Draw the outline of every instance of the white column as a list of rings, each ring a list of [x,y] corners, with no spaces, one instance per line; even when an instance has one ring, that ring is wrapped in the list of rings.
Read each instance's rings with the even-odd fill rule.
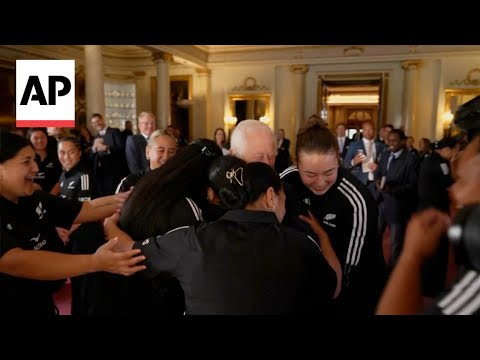
[[[418,60],[409,60],[402,63],[402,68],[405,72],[403,98],[402,123],[404,131],[407,136],[416,136],[416,114],[417,92],[417,68],[422,63]]]
[[[170,103],[170,86],[169,67],[169,63],[172,59],[172,55],[168,53],[158,51],[153,54],[153,59],[156,64],[157,72],[156,103],[157,102],[155,111],[157,118],[157,128],[164,130],[170,123],[171,112]]]
[[[304,114],[305,92],[305,74],[309,69],[309,65],[290,65],[289,69],[293,74],[293,111],[292,124],[291,128],[294,129],[294,137],[297,134],[301,124],[303,123],[305,115]]]
[[[92,132],[93,129],[90,123],[91,115],[94,113],[99,113],[105,116],[104,76],[102,48],[101,45],[85,45],[84,49],[85,59],[85,81],[86,103],[86,119],[87,125]]]
[[[156,115],[155,111],[152,107],[151,100],[151,85],[149,79],[151,79],[147,76],[145,71],[136,71],[132,73],[135,77],[136,95],[136,111],[137,117],[143,111],[152,111]],[[137,118],[134,123],[138,122]],[[136,127],[138,130],[138,123]]]
[[[210,99],[211,89],[211,71],[208,69],[196,69],[197,77],[197,81],[194,88],[194,113],[192,129],[194,133],[190,135],[192,139],[201,137],[213,139],[213,127],[211,119],[211,103]]]

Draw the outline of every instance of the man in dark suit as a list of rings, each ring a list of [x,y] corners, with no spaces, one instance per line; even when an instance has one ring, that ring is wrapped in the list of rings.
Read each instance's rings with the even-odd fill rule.
[[[151,112],[141,112],[138,118],[138,123],[139,133],[128,137],[126,141],[125,154],[128,167],[131,174],[136,173],[141,170],[147,168],[149,164],[146,158],[146,151],[145,151],[149,137],[156,129],[156,116]]]
[[[339,153],[342,164],[349,148],[351,142],[350,138],[346,137],[346,127],[344,123],[338,123],[335,130],[336,134],[337,141],[339,146]]]
[[[380,160],[377,171],[375,175],[376,183],[384,202],[383,209],[384,222],[390,226],[390,239],[391,245],[390,266],[394,266],[401,252],[407,223],[412,213],[416,210],[417,200],[417,187],[418,159],[406,149],[406,137],[403,131],[399,129],[394,129],[389,133],[388,138],[389,149]]]
[[[125,127],[123,131],[122,132],[122,136],[125,144],[128,137],[133,135],[133,130],[132,132],[133,127],[132,122],[129,120],[128,119],[125,123]]]
[[[375,186],[375,178],[374,173],[376,170],[380,159],[386,147],[380,142],[374,140],[374,134],[373,123],[367,120],[362,123],[362,131],[363,135],[361,139],[351,143],[347,151],[343,162],[343,166],[351,171],[352,175],[359,179],[363,184],[367,186],[376,200],[379,198],[379,194]]]
[[[277,135],[277,155],[275,161],[275,169],[279,174],[284,170],[291,165],[292,162],[290,153],[289,152],[290,140],[285,138],[285,134],[284,129],[279,129]]]
[[[93,169],[98,187],[98,191],[101,196],[114,195],[116,186],[122,178],[128,174],[125,158],[125,150],[121,131],[117,128],[112,128],[106,125],[104,118],[101,114],[93,113],[91,120],[91,124],[98,132],[94,139],[91,154],[91,158],[93,162]]]

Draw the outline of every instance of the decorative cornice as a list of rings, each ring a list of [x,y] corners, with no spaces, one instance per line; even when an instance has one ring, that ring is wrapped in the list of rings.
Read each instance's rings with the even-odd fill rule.
[[[169,63],[173,62],[173,58],[172,54],[166,52],[160,51],[156,51],[152,53],[152,58],[154,62],[163,61]]]
[[[407,60],[402,62],[402,69],[407,71],[410,70],[416,70],[422,63],[422,61],[420,60]]]
[[[296,74],[304,74],[309,70],[309,66],[304,64],[300,64],[298,65],[290,65],[289,68],[290,71]]]
[[[244,81],[243,85],[236,86],[232,88],[232,92],[239,91],[268,91],[269,89],[267,86],[263,85],[258,85],[256,79],[253,77],[246,77]]]
[[[461,80],[457,80],[450,82],[450,85],[468,85],[479,86],[480,84],[480,68],[474,68],[470,70],[467,73],[465,78]],[[472,78],[476,73],[477,77],[478,78]]]
[[[363,55],[364,51],[364,48],[357,46],[350,46],[352,47],[345,48],[343,51],[344,56],[348,57],[349,56],[358,56]]]
[[[197,74],[202,75],[209,75],[207,76],[211,75],[211,70],[207,68],[197,68],[196,71]]]

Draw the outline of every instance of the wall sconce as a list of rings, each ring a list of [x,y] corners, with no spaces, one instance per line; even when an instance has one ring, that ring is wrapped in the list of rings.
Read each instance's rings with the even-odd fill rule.
[[[237,117],[231,116],[226,116],[224,119],[224,121],[227,125],[231,126],[235,126],[237,122]]]
[[[259,117],[261,118],[259,119],[262,123],[267,124],[269,123],[269,117],[267,116],[261,116],[263,117]]]
[[[442,116],[444,131],[444,137],[448,137],[450,136],[451,128],[451,124],[454,117],[454,116],[450,111],[446,111]]]

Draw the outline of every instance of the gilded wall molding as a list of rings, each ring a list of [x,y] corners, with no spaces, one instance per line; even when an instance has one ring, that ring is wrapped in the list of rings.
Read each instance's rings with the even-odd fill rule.
[[[410,70],[416,70],[422,63],[422,61],[420,60],[405,60],[407,61],[403,61],[401,65],[403,70],[407,71]]]
[[[289,69],[292,73],[299,74],[304,74],[309,70],[309,66],[304,64],[300,64],[302,65],[291,65],[290,64]]]
[[[364,48],[356,46],[350,46],[352,47],[345,48],[343,51],[344,56],[358,56],[363,55],[364,52]]]
[[[452,81],[451,80],[450,85],[468,85],[479,86],[480,84],[480,68],[473,68],[467,72],[465,79]],[[477,78],[474,78],[475,75],[477,75]]]
[[[202,75],[209,75],[207,76],[211,75],[211,70],[207,68],[197,68],[196,71],[197,74]]]
[[[173,61],[173,55],[169,53],[161,51],[156,51],[152,53],[152,58],[154,62],[163,61],[168,63],[172,63]]]
[[[261,85],[257,84],[257,80],[253,77],[246,77],[242,85],[239,85],[232,88],[232,92],[239,91],[270,91],[269,87],[265,85]]]

